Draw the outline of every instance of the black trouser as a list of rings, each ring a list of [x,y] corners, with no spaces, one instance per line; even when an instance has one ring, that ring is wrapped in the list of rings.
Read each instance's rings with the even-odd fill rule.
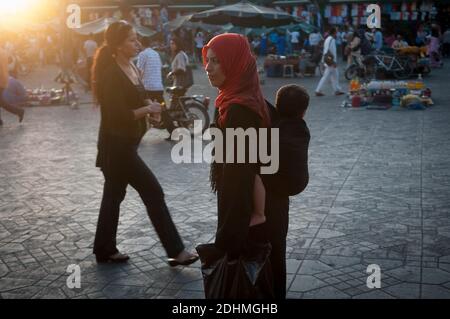
[[[267,192],[265,204],[266,222],[268,229],[269,240],[272,246],[272,250],[270,258],[274,279],[275,298],[280,299],[286,299],[286,240],[288,231],[289,215],[289,197],[276,195],[271,192]]]
[[[0,108],[3,108],[11,113],[16,114],[14,115],[20,116],[20,115],[23,111],[21,108],[14,106],[8,103],[4,100],[3,95],[5,89],[4,88],[0,88]]]
[[[94,245],[94,253],[99,257],[107,257],[118,252],[116,245],[116,236],[119,217],[120,205],[125,196],[127,186],[130,185],[138,192],[147,209],[147,212],[165,250],[169,258],[175,258],[185,248],[172,220],[164,199],[164,193],[158,181],[151,171],[137,153],[129,156],[130,160],[126,163],[127,167],[123,172],[104,172],[105,179],[103,196],[100,211]]]

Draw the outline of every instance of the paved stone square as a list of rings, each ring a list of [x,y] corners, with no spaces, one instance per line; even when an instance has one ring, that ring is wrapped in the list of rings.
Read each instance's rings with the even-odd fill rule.
[[[310,166],[310,182],[305,192],[291,199],[288,245],[288,298],[450,298],[450,68],[446,66],[425,79],[432,90],[436,106],[424,111],[344,109],[340,105],[344,98],[331,95],[331,87],[324,98],[312,97],[306,119],[311,130]],[[136,192],[131,187],[122,205],[118,236],[119,249],[130,254],[131,260],[126,265],[96,265],[92,249],[103,185],[102,173],[95,167],[96,146],[99,112],[92,107],[90,95],[80,92],[83,103],[77,111],[66,106],[28,108],[24,122],[19,125],[16,118],[2,110],[3,126],[0,131],[0,298],[204,298],[199,261],[190,267],[169,268],[165,261],[166,256]],[[174,164],[170,157],[171,143],[164,140],[167,132],[153,129],[145,135],[139,153],[160,180],[173,218],[187,247],[192,250],[197,244],[213,241],[216,225],[216,199],[209,189],[207,164]],[[266,79],[263,89],[267,98],[273,102],[275,92],[281,85],[293,82],[304,85],[312,94],[319,77],[300,79]],[[57,70],[53,67],[35,72],[23,81],[30,87],[58,86],[51,82]],[[189,92],[209,95],[213,101],[217,93],[209,86],[202,70],[195,70],[196,85]],[[381,267],[381,289],[368,289],[366,267],[375,263]],[[65,283],[69,275],[66,270],[71,263],[81,266],[81,288],[69,289]]]

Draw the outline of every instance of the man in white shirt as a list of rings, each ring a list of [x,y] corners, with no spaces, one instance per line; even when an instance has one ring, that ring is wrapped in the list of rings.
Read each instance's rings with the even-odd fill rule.
[[[95,54],[98,47],[97,43],[94,39],[92,32],[89,36],[89,37],[85,42],[83,47],[86,58],[93,58]]]
[[[85,56],[86,58],[86,64],[88,76],[87,82],[90,83],[91,77],[91,69],[93,64],[93,60],[98,47],[97,43],[94,39],[94,37],[92,33],[91,33],[88,38],[85,42],[83,47]]]
[[[336,38],[337,32],[336,28],[331,28],[329,35],[326,39],[324,45],[322,63],[324,63],[325,55],[329,52],[333,57],[333,63],[329,64],[325,63],[325,70],[323,75],[315,91],[316,96],[324,96],[322,89],[325,83],[330,80],[335,93],[335,95],[341,95],[345,93],[341,91],[339,84],[339,75],[337,65],[337,59]]]
[[[290,32],[290,37],[291,37],[290,41],[292,46],[292,50],[295,51],[300,51],[300,33],[297,31],[292,31],[294,32]]]
[[[163,105],[162,111],[159,117],[154,118],[151,120],[153,127],[162,129],[167,128],[170,132],[173,128],[173,121],[168,113],[164,98],[164,88],[162,80],[162,62],[159,53],[152,49],[150,38],[146,37],[140,41],[145,49],[138,55],[137,62],[137,66],[140,71],[143,84],[146,91],[146,98],[157,102]],[[171,140],[170,135],[166,140]]]
[[[159,103],[163,103],[164,99],[163,95],[164,93],[164,89],[162,81],[162,72],[161,74],[162,64],[161,59],[158,53],[150,47],[150,39],[147,37],[142,39],[142,43],[145,49],[138,55],[137,66],[142,74],[142,78],[145,89],[147,92],[147,97],[150,99],[155,100]]]
[[[195,42],[196,52],[196,56],[198,60],[198,62],[202,63],[202,51],[204,44],[205,41],[203,33],[200,30],[199,33],[198,31],[194,40]]]
[[[311,48],[311,52],[314,52],[317,45],[319,45],[320,41],[323,39],[321,35],[318,31],[314,31],[310,33],[309,38],[309,44]]]

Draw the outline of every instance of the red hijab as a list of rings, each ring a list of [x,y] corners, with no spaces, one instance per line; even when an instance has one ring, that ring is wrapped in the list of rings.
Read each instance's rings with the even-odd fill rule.
[[[208,49],[211,49],[215,54],[220,62],[220,66],[226,78],[225,82],[219,89],[219,94],[215,102],[216,107],[219,111],[218,123],[220,127],[224,127],[228,111],[231,105],[238,104],[249,108],[261,118],[261,127],[268,127],[270,123],[270,119],[265,100],[261,91],[255,58],[252,54],[247,38],[238,34],[229,33],[216,36],[203,48],[202,52],[204,64],[206,67],[206,57]]]

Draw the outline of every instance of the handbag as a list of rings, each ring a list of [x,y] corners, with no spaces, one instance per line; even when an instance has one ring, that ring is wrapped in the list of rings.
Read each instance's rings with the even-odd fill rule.
[[[328,49],[326,53],[324,55],[324,63],[329,66],[333,66],[335,65],[334,56],[331,52],[329,48],[332,41],[334,41],[334,39],[332,39],[328,44]]]
[[[271,243],[257,244],[243,253],[237,258],[232,259],[224,252],[220,250],[213,244],[202,244],[195,247],[198,253],[201,261],[201,268],[204,284],[204,290],[206,299],[274,299],[273,274],[269,258],[271,250]]]

